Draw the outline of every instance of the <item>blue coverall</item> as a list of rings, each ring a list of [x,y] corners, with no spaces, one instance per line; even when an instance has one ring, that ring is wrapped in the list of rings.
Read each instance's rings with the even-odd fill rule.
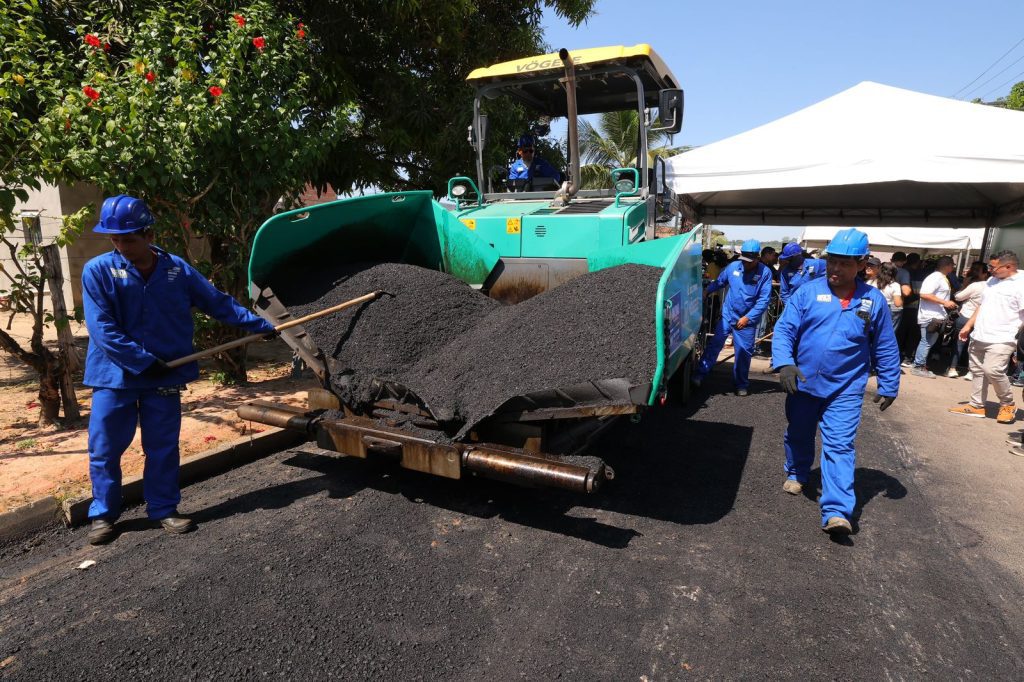
[[[509,181],[518,179],[527,180],[538,177],[554,178],[556,181],[561,182],[564,175],[547,161],[537,156],[535,156],[531,164],[527,165],[521,157],[511,164],[508,177]]]
[[[805,259],[798,269],[780,268],[780,300],[785,304],[796,290],[805,283],[826,276],[826,261],[822,259]]]
[[[193,306],[224,323],[234,325],[256,334],[273,332],[273,325],[239,305],[232,297],[220,291],[183,259],[151,246],[157,257],[156,267],[146,280],[117,250],[95,257],[85,265],[82,277],[84,312],[90,337],[83,382],[94,389],[89,427],[89,453],[93,498],[88,517],[115,520],[121,512],[121,456],[134,437],[136,426],[141,425],[145,463],[143,488],[150,519],[162,519],[174,513],[180,500],[179,475],[180,389],[198,377],[198,364],[193,361],[157,378],[141,374],[158,360],[168,361],[193,353]]]
[[[748,375],[758,323],[769,303],[772,284],[772,277],[770,268],[759,262],[750,273],[746,272],[742,261],[737,260],[729,264],[722,270],[717,279],[708,284],[706,289],[709,293],[728,287],[722,306],[721,317],[716,325],[714,335],[706,347],[697,368],[696,379],[703,379],[713,368],[729,334],[732,333],[735,355],[733,368],[734,384],[737,389],[746,389],[749,385]],[[745,315],[749,321],[743,329],[736,329],[735,324]]]
[[[820,422],[822,443],[821,462],[822,493],[819,501],[823,526],[830,517],[840,515],[849,521],[855,509],[854,479],[855,459],[854,441],[861,416],[861,408],[871,366],[877,370],[878,395],[895,397],[898,392],[900,376],[900,356],[886,300],[879,291],[858,279],[849,306],[844,311],[839,297],[832,293],[826,278],[819,278],[802,286],[794,293],[775,327],[773,342],[773,367],[777,369],[787,365],[795,365],[807,379],[798,383],[798,391],[786,398],[788,426],[784,439],[787,478],[806,483],[814,457],[815,432]]]

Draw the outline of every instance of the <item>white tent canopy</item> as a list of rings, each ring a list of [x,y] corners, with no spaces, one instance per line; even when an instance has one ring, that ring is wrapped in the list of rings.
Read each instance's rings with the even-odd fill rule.
[[[882,248],[894,250],[926,252],[937,251],[953,252],[966,251],[978,251],[982,248],[984,228],[900,228],[862,227],[858,229],[868,234],[869,244],[873,249]],[[814,226],[805,228],[801,242],[810,248],[821,248],[829,242],[837,231],[845,228],[834,226]]]
[[[795,113],[749,131],[668,159],[667,181],[690,218],[713,224],[976,227],[1004,225],[1024,217],[1024,113],[913,92],[867,81]]]

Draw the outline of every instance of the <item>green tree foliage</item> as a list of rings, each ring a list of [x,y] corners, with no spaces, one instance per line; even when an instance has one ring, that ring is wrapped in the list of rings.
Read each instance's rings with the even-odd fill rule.
[[[355,132],[332,148],[330,159],[317,179],[338,188],[375,186],[386,190],[429,189],[442,195],[448,178],[462,174],[476,175],[473,153],[467,142],[467,129],[472,120],[473,92],[464,80],[474,68],[551,51],[543,41],[541,21],[545,7],[575,26],[589,17],[595,0],[528,0],[520,3],[491,0],[418,0],[390,3],[362,0],[335,2],[309,1],[292,5],[315,26],[321,27],[323,81],[333,84],[324,99],[351,97],[356,105]],[[487,108],[489,123],[486,166],[507,164],[518,136],[530,128],[530,115],[502,98]]]
[[[1024,81],[1015,84],[1011,89],[1009,94],[1005,100],[1005,104],[1006,108],[1018,110],[1024,110]]]
[[[639,123],[639,113],[634,110],[598,114],[597,126],[582,118],[579,123],[582,187],[588,189],[612,187],[610,171],[616,168],[635,166],[637,162]],[[689,147],[670,147],[670,135],[660,131],[653,131],[648,134],[648,163],[650,168],[655,156],[667,157],[685,151]]]

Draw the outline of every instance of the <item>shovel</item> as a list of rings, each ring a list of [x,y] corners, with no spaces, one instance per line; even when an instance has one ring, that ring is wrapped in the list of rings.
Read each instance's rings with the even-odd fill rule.
[[[360,297],[355,298],[320,311],[277,325],[274,331],[279,332],[340,311],[359,304],[375,300],[387,292],[381,291],[375,291]],[[166,366],[172,369],[196,360],[212,356],[218,353],[250,343],[265,338],[268,333],[258,333],[239,338],[232,341],[167,362]]]

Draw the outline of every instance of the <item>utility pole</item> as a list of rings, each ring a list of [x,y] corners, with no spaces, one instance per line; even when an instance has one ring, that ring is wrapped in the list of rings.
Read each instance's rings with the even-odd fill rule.
[[[75,348],[63,293],[63,277],[59,254],[59,247],[54,244],[41,247],[44,272],[52,302],[54,322],[57,331],[59,352],[62,359],[62,371],[60,379],[60,386],[65,420],[76,420],[81,417],[74,389],[73,372],[81,369],[81,361]]]

